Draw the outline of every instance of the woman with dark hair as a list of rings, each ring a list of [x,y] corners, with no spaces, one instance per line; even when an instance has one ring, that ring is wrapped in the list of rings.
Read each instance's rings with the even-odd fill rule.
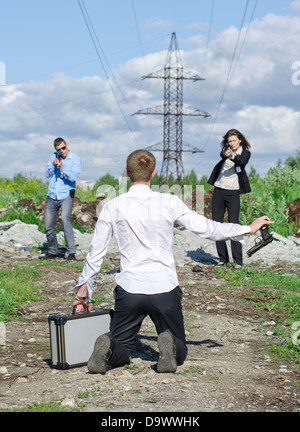
[[[208,183],[214,185],[215,188],[212,200],[212,218],[214,221],[223,222],[226,208],[228,213],[228,221],[232,223],[239,223],[240,201],[240,194],[252,192],[245,169],[245,167],[250,158],[251,154],[249,150],[250,145],[242,133],[235,129],[230,129],[224,136],[221,144],[222,148],[220,156],[221,160],[214,168],[209,178]],[[242,247],[241,242],[231,241],[232,256],[236,264],[236,268],[240,268],[243,264],[242,253]],[[229,262],[229,255],[225,241],[217,241],[216,245],[219,258],[219,267]]]

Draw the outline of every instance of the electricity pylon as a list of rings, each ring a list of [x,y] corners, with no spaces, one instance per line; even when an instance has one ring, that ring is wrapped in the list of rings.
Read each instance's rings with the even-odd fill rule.
[[[164,126],[163,143],[159,143],[145,148],[150,151],[163,151],[163,161],[161,169],[161,175],[167,183],[170,172],[176,171],[177,179],[184,179],[185,177],[182,156],[183,152],[199,153],[203,151],[195,147],[192,147],[188,144],[183,143],[182,137],[183,121],[183,116],[192,116],[209,117],[211,114],[183,105],[183,80],[190,80],[194,81],[204,80],[199,75],[184,70],[181,59],[178,43],[175,32],[173,32],[171,38],[170,44],[164,69],[142,77],[142,79],[151,78],[164,79],[164,105],[137,111],[133,114],[164,115]]]

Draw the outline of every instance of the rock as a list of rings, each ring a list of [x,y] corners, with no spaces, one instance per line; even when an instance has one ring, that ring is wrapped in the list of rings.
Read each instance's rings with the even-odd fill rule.
[[[293,245],[294,241],[279,234],[275,232],[272,232],[273,237],[274,239],[282,242],[289,245]]]
[[[296,222],[298,227],[300,226],[300,198],[297,199],[291,203],[287,204],[287,205],[289,209],[289,220],[292,221]]]
[[[28,381],[29,380],[25,377],[18,377],[16,381],[18,382],[16,383],[27,383]]]
[[[36,208],[34,203],[32,199],[23,199],[18,202],[18,208],[22,210],[22,212],[25,212],[31,210],[36,210]]]
[[[63,407],[69,407],[74,408],[76,405],[76,403],[74,399],[70,398],[71,399],[66,399],[62,400],[61,405]]]
[[[87,230],[93,230],[97,221],[96,210],[98,202],[82,202],[77,198],[75,196],[74,201],[73,210],[71,218],[72,223],[80,226]],[[61,222],[58,220],[58,224]]]
[[[42,247],[46,242],[46,236],[38,230],[36,225],[25,224],[18,220],[8,222],[0,222],[0,259],[5,259],[13,256],[22,259],[37,259],[39,256],[34,256],[30,248],[34,246]],[[176,266],[181,267],[192,263],[194,272],[201,273],[204,265],[215,265],[218,261],[215,242],[201,238],[186,230],[178,227],[174,227],[173,252]],[[290,236],[286,238],[273,232],[274,242],[259,251],[249,258],[245,252],[254,245],[257,235],[245,236],[243,250],[244,261],[246,265],[260,260],[267,264],[273,265],[278,260],[282,260],[284,256],[291,262],[300,262],[300,239]],[[81,226],[89,232],[82,233],[78,230],[74,229],[76,248],[78,253],[87,254],[99,212],[107,200],[106,196],[101,194],[95,202],[82,202],[75,196],[72,218],[73,225]],[[205,195],[205,206],[204,213],[207,217],[211,217],[210,213],[211,191]],[[44,218],[46,199],[41,204],[34,207],[40,220]],[[26,209],[32,209],[34,205],[32,200],[20,200],[19,207]],[[113,237],[108,248],[108,253],[118,253],[116,241]],[[59,244],[64,244],[64,236],[62,230],[58,235]],[[229,240],[227,244],[231,257],[231,246]],[[65,252],[61,247],[60,256],[64,256]],[[58,217],[58,226],[62,222]]]
[[[0,222],[0,242],[5,244],[9,243],[16,244],[21,244],[25,246],[39,246],[43,244],[46,240],[45,234],[41,233],[38,229],[37,225],[32,224],[28,224],[22,223],[19,219],[11,222]]]

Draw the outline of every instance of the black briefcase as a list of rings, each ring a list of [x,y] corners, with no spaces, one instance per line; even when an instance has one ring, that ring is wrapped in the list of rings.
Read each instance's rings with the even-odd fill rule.
[[[110,331],[110,327],[113,310],[109,309],[96,309],[92,311],[80,313],[73,313],[57,316],[49,316],[48,319],[50,338],[51,358],[52,367],[59,369],[66,369],[86,365],[93,351],[94,344],[98,336]]]

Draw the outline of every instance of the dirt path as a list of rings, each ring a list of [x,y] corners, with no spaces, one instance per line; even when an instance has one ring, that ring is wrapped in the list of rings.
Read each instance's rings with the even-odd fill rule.
[[[294,384],[300,378],[293,362],[276,363],[266,355],[265,344],[268,339],[266,333],[271,325],[268,316],[261,316],[229,295],[229,291],[218,289],[225,281],[216,279],[213,266],[203,266],[201,272],[192,272],[192,265],[178,268],[180,282],[184,295],[183,305],[189,352],[187,360],[174,374],[158,374],[153,368],[158,358],[155,330],[151,321],[146,319],[143,324],[137,344],[137,357],[133,359],[131,367],[111,370],[105,376],[89,374],[86,366],[62,371],[50,368],[49,335],[47,317],[53,314],[68,313],[73,296],[69,290],[80,273],[70,267],[66,269],[58,267],[42,272],[42,276],[38,283],[46,287],[44,300],[25,304],[20,311],[23,315],[22,319],[6,324],[6,346],[1,347],[0,380],[0,411],[19,409],[34,402],[60,401],[64,405],[88,412],[254,412],[260,411],[291,412],[300,411],[300,389]],[[113,272],[99,276],[95,290],[104,295],[103,307],[109,307],[115,282]],[[118,262],[107,258],[112,270]],[[11,259],[2,264],[8,266],[14,265]]]

